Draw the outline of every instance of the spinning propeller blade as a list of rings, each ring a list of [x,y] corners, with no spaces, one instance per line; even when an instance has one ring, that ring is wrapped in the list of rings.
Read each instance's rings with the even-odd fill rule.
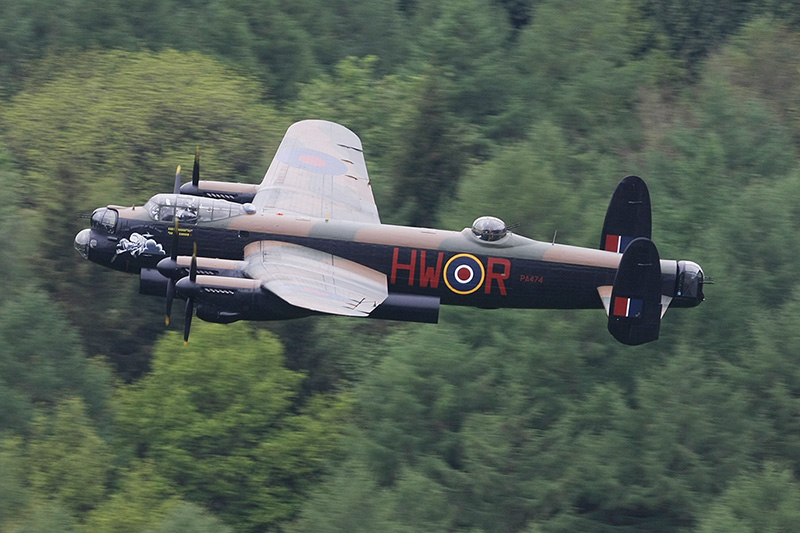
[[[199,187],[199,146],[196,147],[196,152],[194,161],[192,179],[192,183],[195,188]]]
[[[166,294],[166,316],[165,323],[169,327],[172,305],[175,293],[175,288],[177,272],[177,265],[178,243],[179,236],[178,217],[175,217],[174,221],[172,241],[170,252],[169,262],[163,266],[166,268],[171,269],[171,274],[168,278],[168,282]]]
[[[173,192],[175,194],[180,194],[181,178],[181,167],[179,164],[176,171],[176,174]]]
[[[190,330],[194,307],[193,296],[194,290],[191,295],[187,297],[185,311],[184,341],[185,345],[188,344]],[[195,241],[193,248],[193,252],[189,275],[189,280],[193,287],[196,283],[197,273],[197,245]]]

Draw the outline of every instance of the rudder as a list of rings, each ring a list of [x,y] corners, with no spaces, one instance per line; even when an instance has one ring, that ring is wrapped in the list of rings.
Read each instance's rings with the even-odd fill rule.
[[[661,319],[661,271],[659,254],[654,243],[646,238],[637,238],[628,245],[620,261],[611,293],[608,311],[608,330],[618,341],[628,345],[638,345],[658,339]]]
[[[641,178],[632,175],[624,178],[616,188],[609,205],[604,222],[600,245],[600,249],[614,252],[623,253],[627,247],[634,239],[643,237],[651,240],[652,223],[650,198],[647,186]]]

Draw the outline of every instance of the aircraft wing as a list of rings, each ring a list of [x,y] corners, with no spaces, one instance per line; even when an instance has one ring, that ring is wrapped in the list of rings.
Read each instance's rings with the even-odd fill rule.
[[[305,120],[294,124],[288,129],[256,193],[252,203],[261,211],[274,211],[312,217],[345,221],[381,223],[370,185],[360,139],[352,131],[338,124],[320,120]]]
[[[357,263],[322,251],[290,243],[274,241],[259,241],[245,247],[245,275],[261,281],[261,286],[294,306],[328,314],[364,317],[369,314],[388,297],[386,275]]]

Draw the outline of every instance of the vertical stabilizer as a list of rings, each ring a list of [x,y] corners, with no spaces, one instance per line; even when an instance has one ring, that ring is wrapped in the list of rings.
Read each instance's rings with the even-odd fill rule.
[[[661,270],[659,254],[653,242],[645,238],[638,238],[631,242],[623,254],[616,275],[609,302],[608,330],[616,339],[625,344],[636,345],[656,340],[659,334],[662,311],[661,280]]]
[[[619,183],[613,195],[608,208],[603,227],[600,248],[604,250],[622,253],[633,240],[640,237],[651,239],[652,220],[651,215],[651,204],[648,190],[643,180],[636,176],[627,176]]]

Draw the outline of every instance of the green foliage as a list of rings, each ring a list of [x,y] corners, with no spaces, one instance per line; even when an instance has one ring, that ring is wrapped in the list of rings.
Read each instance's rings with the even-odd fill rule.
[[[231,528],[225,525],[218,519],[200,507],[189,503],[183,502],[176,505],[166,513],[158,527],[154,531],[154,533],[229,533],[233,531]]]
[[[473,155],[475,143],[468,127],[447,110],[448,102],[444,94],[445,74],[435,71],[425,78],[415,103],[415,108],[404,128],[399,132],[393,166],[392,195],[393,205],[389,206],[390,213],[393,206],[397,213],[393,216],[402,223],[416,226],[433,227],[436,222],[436,215],[443,201],[455,192],[462,175]]]
[[[18,437],[8,437],[4,435],[0,442],[0,503],[0,525],[11,523],[13,519],[19,516],[26,507],[30,498],[30,493],[25,483],[25,476],[22,452],[22,439]]]
[[[130,34],[124,16],[123,4],[113,1],[100,4],[83,0],[53,3],[48,0],[10,0],[0,5],[0,55],[4,60],[0,62],[0,77],[6,93],[21,86],[22,79],[30,74],[34,61],[49,52],[55,52],[73,48],[112,47],[126,47],[134,43],[135,39]]]
[[[308,505],[304,506],[301,516],[289,526],[289,531],[298,532],[331,533],[346,531],[356,533],[367,533],[377,531],[396,533],[409,531],[396,521],[392,512],[393,499],[387,491],[376,485],[365,465],[348,463],[339,466],[334,474],[322,485],[315,490]]]
[[[459,186],[457,199],[446,216],[445,224],[452,229],[467,227],[477,216],[490,215],[501,217],[507,224],[524,223],[519,232],[529,237],[544,240],[552,238],[554,231],[558,230],[563,241],[578,243],[577,232],[584,230],[590,221],[580,215],[580,197],[570,185],[578,188],[580,174],[591,173],[586,169],[578,170],[581,166],[561,129],[549,122],[537,123],[531,130],[528,140],[503,148],[489,161],[483,165],[472,167]],[[608,190],[614,190],[610,182]]]
[[[258,102],[260,89],[253,81],[234,74],[219,63],[198,54],[167,51],[158,54],[110,52],[71,57],[67,66],[58,67],[55,77],[18,94],[2,115],[9,148],[20,169],[19,179],[26,185],[18,191],[26,210],[22,212],[38,231],[32,236],[39,245],[39,255],[30,259],[49,272],[44,281],[73,312],[74,320],[89,339],[89,353],[108,355],[126,376],[136,376],[147,368],[143,359],[150,345],[141,346],[139,339],[154,339],[158,321],[153,318],[161,304],[142,301],[135,293],[135,283],[122,277],[105,277],[71,250],[72,238],[86,223],[74,214],[89,213],[98,206],[122,203],[144,203],[150,195],[170,189],[177,163],[190,169],[195,146],[201,146],[201,174],[204,178],[246,182],[262,177],[269,156],[263,151],[276,148],[286,125],[271,108]],[[99,336],[90,333],[100,330],[111,333]],[[140,313],[143,304],[149,311]]]
[[[472,339],[459,335],[455,325],[418,329],[413,337],[403,332],[392,339],[389,353],[359,388],[357,425],[345,468],[356,472],[334,477],[311,500],[299,524],[309,524],[312,518],[324,529],[339,523],[353,508],[343,494],[354,495],[364,483],[382,488],[357,499],[365,510],[380,506],[395,523],[411,530],[469,528],[487,531],[520,531],[535,523],[545,531],[568,530],[602,531],[612,527],[634,530],[666,530],[690,525],[712,493],[717,495],[736,473],[748,468],[765,427],[749,418],[749,395],[737,390],[726,368],[709,353],[679,345],[662,366],[656,353],[639,353],[637,365],[619,349],[550,340],[557,336],[542,327],[548,320],[534,321],[529,330],[523,326],[524,320],[503,320],[490,338]],[[365,523],[375,528],[388,516],[366,510]],[[413,486],[431,498],[414,498]]]
[[[363,58],[349,57],[337,64],[330,75],[324,75],[301,87],[297,100],[290,109],[292,116],[298,120],[306,118],[316,118],[336,121],[350,128],[358,134],[362,142],[376,202],[381,208],[383,220],[388,220],[387,216],[396,203],[392,196],[392,164],[398,140],[410,115],[415,112],[415,96],[420,79],[397,75],[379,76],[376,56],[368,56]]]
[[[11,0],[0,3],[0,80],[1,108],[0,182],[6,198],[0,208],[0,407],[0,529],[10,531],[427,531],[750,531],[798,529],[797,459],[800,449],[796,260],[800,226],[798,152],[798,7],[787,1],[692,5],[685,2],[536,0],[294,2],[135,0],[124,2]],[[286,366],[276,338],[243,326],[197,326],[187,350],[174,333],[160,339],[148,374],[161,304],[135,295],[134,280],[84,264],[70,249],[72,237],[85,223],[72,216],[108,203],[139,202],[170,187],[175,164],[189,165],[194,146],[201,145],[204,178],[257,182],[291,119],[335,119],[360,134],[383,221],[463,228],[479,215],[497,214],[531,237],[594,247],[613,185],[627,173],[645,177],[653,198],[656,242],[663,257],[696,259],[716,280],[701,308],[667,312],[658,344],[623,348],[607,335],[603,313],[446,309],[438,327],[314,318],[269,327],[284,339]],[[102,365],[85,361],[83,343],[90,354],[109,354],[125,379],[146,375],[133,385],[120,385],[113,428],[107,404],[111,380]],[[81,328],[81,338],[64,319],[63,308]]]
[[[16,171],[11,157],[4,145],[0,144],[0,187],[4,192],[4,200],[0,205],[0,240],[5,243],[4,251],[0,255],[0,270],[6,274],[0,278],[0,304],[11,298],[26,272],[18,258],[35,255],[37,249],[30,221],[21,215],[18,201],[23,185],[19,175]]]
[[[746,25],[732,40],[731,44],[708,61],[708,69],[714,76],[724,78],[729,84],[748,97],[756,96],[762,104],[775,114],[782,126],[790,128],[796,145],[800,140],[800,122],[795,111],[800,103],[796,88],[800,85],[800,71],[795,67],[794,59],[800,52],[800,36],[779,23],[769,18],[759,18]]]
[[[752,399],[750,406],[753,411],[752,416],[764,421],[770,427],[761,438],[763,445],[760,456],[763,460],[780,461],[797,456],[800,451],[800,403],[796,400],[800,394],[800,371],[795,363],[797,355],[800,351],[800,340],[793,322],[800,308],[798,289],[794,287],[783,305],[772,309],[760,309],[751,318],[754,339],[749,349],[741,349],[737,355],[740,361],[739,370],[736,376],[738,382],[750,392]]]
[[[739,26],[758,11],[759,5],[769,5],[769,2],[753,1],[728,2],[717,1],[698,3],[685,0],[639,0],[640,8],[648,18],[669,39],[669,47],[673,55],[682,60],[688,69],[695,69],[700,60],[705,57],[709,50],[717,46],[735,33]]]
[[[83,398],[89,413],[94,420],[103,420],[107,415],[107,405],[111,383],[108,369],[100,362],[85,359],[77,334],[66,322],[52,302],[40,289],[22,282],[21,289],[0,307],[3,319],[0,323],[0,397],[4,406],[0,413],[0,429],[26,433],[37,409],[47,410],[66,398],[72,396]]]
[[[636,139],[636,124],[633,115],[637,89],[648,82],[650,65],[636,56],[640,45],[637,33],[628,30],[633,15],[630,3],[610,0],[586,3],[567,0],[550,0],[541,3],[531,24],[521,32],[516,62],[525,80],[523,92],[528,117],[547,117],[559,124],[577,140],[588,138],[584,143],[606,149],[631,143]]]
[[[251,81],[235,74],[218,63],[199,54],[165,51],[159,54],[108,52],[65,58],[73,61],[54,79],[33,87],[16,96],[3,117],[9,147],[29,184],[22,201],[41,209],[48,218],[58,202],[74,202],[74,208],[84,211],[118,196],[132,195],[134,201],[143,202],[154,188],[171,182],[175,165],[182,162],[188,167],[196,145],[202,148],[205,179],[221,179],[231,176],[255,179],[263,173],[262,162],[263,150],[280,140],[283,128],[275,124],[276,116],[269,108],[258,103],[259,88]]]
[[[157,467],[151,460],[134,462],[122,476],[118,487],[109,498],[101,503],[86,516],[86,529],[90,531],[122,533],[136,533],[157,527],[179,503],[175,487],[159,473]]]
[[[56,531],[64,533],[71,533],[81,531],[76,520],[65,508],[58,504],[51,501],[44,501],[34,506],[24,518],[22,521],[9,527],[5,531],[12,533],[48,533]]]
[[[511,29],[502,12],[493,3],[482,0],[449,1],[427,2],[415,19],[422,27],[416,52],[420,62],[435,67],[436,81],[449,111],[458,114],[473,123],[482,123],[504,113],[515,88],[512,63],[507,60]],[[426,19],[432,22],[425,24]]]
[[[230,533],[231,529],[205,509],[197,505],[177,499],[175,487],[157,473],[155,466],[151,461],[135,462],[124,475],[116,492],[89,514],[85,524],[87,531],[108,532],[131,532],[151,531],[155,533],[206,532]]]
[[[54,498],[67,509],[77,513],[84,512],[94,507],[104,494],[112,459],[110,448],[98,435],[86,414],[83,402],[76,398],[64,400],[56,409],[52,418],[41,416],[32,422],[31,441],[28,447],[28,479],[33,490],[44,496]]]
[[[159,473],[169,480],[185,498],[212,508],[223,517],[252,529],[262,528],[292,516],[296,511],[302,494],[317,475],[336,444],[338,420],[346,411],[346,400],[316,397],[303,406],[294,404],[303,375],[283,368],[280,342],[265,332],[256,333],[244,326],[199,325],[194,331],[189,347],[182,348],[177,334],[166,334],[155,348],[152,373],[120,392],[118,412],[119,431],[123,440],[135,448],[139,456],[154,461]]]
[[[475,147],[479,145],[473,130],[448,110],[452,97],[447,94],[447,74],[429,66],[423,75],[411,78],[402,76],[376,77],[376,57],[367,57],[362,59],[348,58],[337,65],[333,76],[322,78],[304,87],[292,111],[298,118],[313,117],[334,120],[348,126],[358,133],[363,143],[376,199],[384,222],[413,224],[430,226],[435,223],[435,214],[446,197],[454,192],[462,174],[475,154]]]
[[[723,494],[707,511],[699,523],[697,531],[701,533],[724,532],[793,531],[800,528],[800,487],[790,470],[775,464],[767,464],[761,472],[745,474],[734,480]]]
[[[261,77],[277,96],[290,96],[296,82],[310,78],[316,69],[314,42],[323,47],[321,36],[314,40],[309,39],[309,32],[291,12],[291,8],[278,1],[264,2],[217,0],[200,4],[166,0],[137,0],[131,1],[111,0],[102,4],[81,0],[53,4],[48,0],[9,0],[0,7],[0,19],[4,31],[0,32],[0,55],[7,58],[0,70],[0,80],[5,81],[8,88],[15,89],[22,85],[19,80],[29,75],[34,68],[31,61],[46,54],[98,48],[159,50],[168,47],[185,50],[198,50],[238,64],[241,68]],[[320,5],[321,11],[331,12]]]
[[[278,334],[285,348],[286,367],[295,370],[301,370],[307,373],[302,385],[304,392],[330,392],[349,387],[352,383],[360,381],[371,372],[374,366],[381,358],[385,351],[382,340],[392,331],[406,329],[407,324],[385,321],[355,321],[345,317],[331,317],[319,321],[316,317],[270,324],[270,330]]]
[[[514,27],[515,28],[520,28],[526,25],[530,20],[534,7],[539,2],[536,0],[495,0],[495,4],[501,5],[508,13],[509,20]]]

